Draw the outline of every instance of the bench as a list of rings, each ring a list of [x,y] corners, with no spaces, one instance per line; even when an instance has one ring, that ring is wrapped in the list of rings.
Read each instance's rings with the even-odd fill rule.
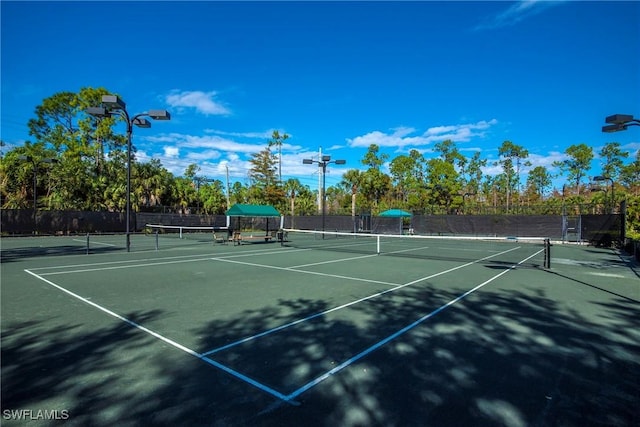
[[[232,239],[234,245],[241,245],[243,241],[251,242],[252,241],[261,241],[268,242],[273,241],[271,240],[276,238],[273,234],[269,235],[249,236],[243,236],[239,231],[234,231]]]
[[[214,243],[227,244],[228,240],[229,240],[228,235],[228,233],[224,233],[224,235],[217,235],[214,231],[213,237]]]

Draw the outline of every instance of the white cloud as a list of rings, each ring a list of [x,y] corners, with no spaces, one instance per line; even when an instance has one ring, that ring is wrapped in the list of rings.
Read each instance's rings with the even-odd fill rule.
[[[144,139],[151,142],[170,142],[176,146],[187,149],[211,149],[225,152],[225,151],[245,153],[251,153],[258,152],[264,149],[267,144],[246,144],[223,138],[216,136],[197,136],[175,133],[163,134],[147,137]]]
[[[213,91],[209,92],[197,91],[181,91],[175,90],[166,96],[166,101],[171,107],[180,108],[193,108],[198,112],[205,115],[227,115],[231,114],[230,110],[221,103],[213,99],[217,93]]]
[[[555,1],[547,0],[523,0],[516,2],[500,13],[489,18],[475,28],[477,30],[501,28],[514,25],[551,7],[555,6],[564,2],[564,0]]]
[[[465,142],[469,141],[473,138],[485,136],[485,131],[499,122],[495,119],[488,121],[480,121],[476,123],[432,127],[428,129],[420,135],[414,136],[409,135],[415,133],[416,129],[407,127],[394,128],[392,133],[386,133],[376,130],[363,135],[347,140],[350,147],[367,147],[373,144],[383,147],[395,147],[399,148],[412,147],[419,147],[446,140],[451,140],[454,142]]]
[[[170,146],[166,146],[164,147],[163,148],[165,157],[176,157],[176,159],[179,155],[179,149],[176,147]]]
[[[213,129],[206,129],[204,133],[211,133],[219,135],[234,137],[247,138],[270,139],[273,133],[274,129],[272,129],[262,132],[231,132]]]

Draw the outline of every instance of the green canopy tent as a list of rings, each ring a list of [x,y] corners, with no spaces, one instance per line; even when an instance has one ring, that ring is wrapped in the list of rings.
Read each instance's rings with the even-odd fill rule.
[[[241,204],[236,204],[226,211],[226,215],[229,217],[238,217],[238,222],[237,231],[240,231],[240,217],[281,217],[281,215],[276,208],[270,205]],[[266,234],[269,235],[269,223],[267,219],[266,228]]]
[[[273,206],[269,205],[240,204],[239,204],[236,204],[226,211],[226,216],[237,217],[280,217],[280,213]]]
[[[400,234],[402,234],[403,220],[403,218],[408,218],[412,217],[412,214],[406,211],[399,209],[392,209],[381,212],[379,215],[381,217],[396,218],[400,218],[400,223],[399,227]]]

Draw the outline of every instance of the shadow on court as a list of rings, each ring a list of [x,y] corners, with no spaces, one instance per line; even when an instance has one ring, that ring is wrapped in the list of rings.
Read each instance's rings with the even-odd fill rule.
[[[602,322],[580,310],[563,308],[547,292],[497,291],[488,289],[460,302],[299,396],[297,406],[287,404],[205,363],[116,320],[103,322],[103,327],[90,329],[55,318],[26,321],[3,319],[2,352],[2,409],[67,409],[70,417],[58,424],[83,426],[130,425],[282,426],[295,425],[320,426],[630,426],[640,424],[638,382],[640,374],[638,332],[640,328],[637,303],[614,295],[592,305]],[[402,303],[385,299],[355,306],[353,316],[328,322],[325,318],[292,331],[225,352],[225,363],[265,383],[285,387],[300,386],[307,379],[367,347],[385,333],[398,330],[425,313],[425,303],[447,301],[457,296],[428,286],[421,289],[409,289]],[[280,316],[283,323],[296,319],[283,314],[295,308],[297,318],[330,308],[323,302],[305,299],[285,300],[259,311],[246,311],[233,319],[213,321],[195,331],[201,338],[201,348],[208,348],[268,329],[267,319]],[[143,325],[166,312],[127,313],[129,319]],[[366,324],[357,321],[359,314],[376,319]],[[56,425],[54,421],[40,421],[32,425]]]
[[[83,247],[75,245],[62,245],[58,246],[43,247],[37,246],[7,249],[2,249],[2,255],[0,258],[0,263],[4,263],[18,261],[23,261],[30,258],[36,258],[48,256],[75,255],[83,254],[87,251],[86,247]],[[89,252],[91,254],[106,254],[106,253],[122,251],[122,248],[112,247],[104,247],[102,248],[91,248]]]

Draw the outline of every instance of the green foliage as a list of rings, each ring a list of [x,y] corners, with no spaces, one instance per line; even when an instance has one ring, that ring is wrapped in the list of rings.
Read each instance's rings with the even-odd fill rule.
[[[327,213],[357,214],[363,211],[377,212],[386,208],[400,208],[413,211],[448,213],[514,213],[526,208],[529,213],[559,213],[566,209],[567,214],[610,211],[611,191],[609,186],[599,186],[604,191],[586,192],[584,182],[594,156],[593,150],[586,144],[571,145],[565,152],[566,159],[554,164],[570,183],[563,191],[551,188],[553,176],[544,166],[528,169],[528,150],[510,141],[504,141],[498,149],[499,158],[493,166],[499,166],[502,172],[494,176],[485,173],[488,162],[479,150],[466,158],[451,139],[433,145],[435,155],[428,158],[416,149],[391,157],[374,144],[369,146],[361,161],[364,168],[347,170],[338,185],[327,188]],[[0,159],[0,201],[3,208],[31,209],[36,204],[37,209],[98,210],[124,211],[126,196],[126,138],[116,117],[98,120],[85,114],[85,108],[99,104],[101,96],[109,92],[103,88],[82,88],[78,93],[61,92],[43,100],[28,123],[30,134],[35,140],[3,153]],[[134,211],[168,206],[179,212],[221,214],[228,208],[226,189],[221,181],[208,181],[197,177],[201,166],[191,163],[180,177],[175,177],[156,159],[141,164],[133,157],[132,162],[131,198]],[[228,196],[230,203],[265,203],[274,205],[282,212],[298,215],[317,214],[317,192],[295,179],[281,180],[281,148],[290,136],[274,131],[265,149],[253,154],[247,183],[233,182]],[[632,162],[625,161],[629,155],[615,141],[604,145],[598,154],[603,170],[598,174],[614,179],[615,210],[623,200],[627,200],[627,234],[640,235],[640,151],[635,152]],[[526,185],[522,188],[520,180],[526,176]],[[58,160],[51,164],[47,159]]]
[[[576,190],[580,193],[580,185],[582,180],[586,175],[587,171],[589,170],[594,156],[592,148],[583,143],[581,144],[572,145],[565,150],[565,154],[569,157],[566,160],[552,163],[555,167],[559,167],[561,171],[569,173],[569,180],[574,182]]]

